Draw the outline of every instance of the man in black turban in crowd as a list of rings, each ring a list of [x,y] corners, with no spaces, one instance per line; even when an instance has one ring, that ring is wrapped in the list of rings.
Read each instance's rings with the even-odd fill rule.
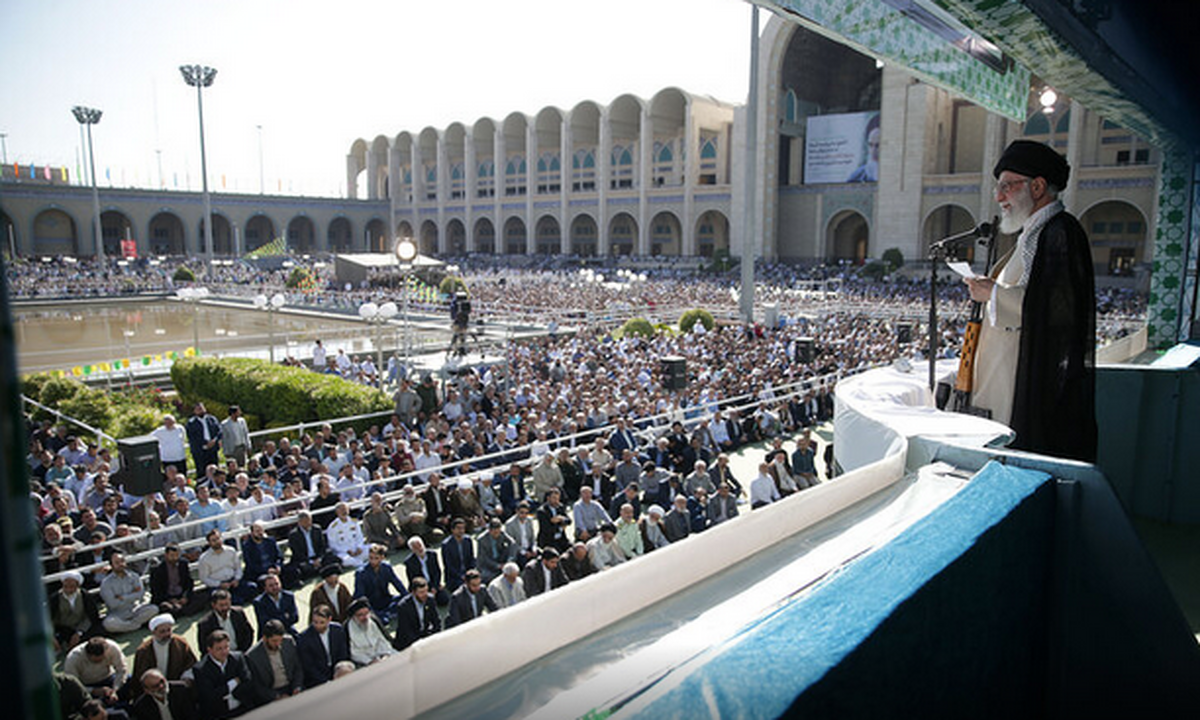
[[[989,277],[966,280],[973,300],[986,303],[976,360],[972,404],[1014,429],[1016,449],[1093,462],[1096,456],[1096,428],[1094,405],[1095,294],[1090,243],[1079,221],[1065,210],[1058,196],[1067,184],[1071,168],[1062,156],[1049,146],[1029,140],[1015,140],[1005,150],[994,169],[996,199],[1001,209],[1000,232],[1020,233],[1014,248],[997,262]]]

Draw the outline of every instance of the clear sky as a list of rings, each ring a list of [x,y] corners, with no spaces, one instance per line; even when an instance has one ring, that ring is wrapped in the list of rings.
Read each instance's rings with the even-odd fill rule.
[[[729,102],[744,102],[748,80],[750,5],[740,0],[427,0],[13,0],[1,0],[0,15],[0,133],[6,133],[7,161],[66,167],[74,177],[81,148],[79,126],[69,110],[76,104],[102,109],[103,120],[93,128],[99,185],[159,187],[159,156],[166,188],[200,188],[200,161],[195,90],[184,84],[177,66],[196,63],[218,68],[215,84],[203,94],[210,188],[258,193],[260,124],[266,191],[325,196],[344,194],[346,154],[354,140],[474,121],[486,115],[499,120],[514,110],[532,114],[549,104],[567,110],[586,98],[605,104],[626,91],[647,98],[668,85]]]

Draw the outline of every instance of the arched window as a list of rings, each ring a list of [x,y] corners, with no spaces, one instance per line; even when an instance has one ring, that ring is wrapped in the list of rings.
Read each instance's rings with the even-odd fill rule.
[[[785,91],[784,104],[784,108],[785,120],[790,123],[796,123],[798,114],[797,99],[794,91],[790,87]]]
[[[591,191],[595,189],[595,160],[594,151],[586,148],[575,151],[572,157],[572,191]]]

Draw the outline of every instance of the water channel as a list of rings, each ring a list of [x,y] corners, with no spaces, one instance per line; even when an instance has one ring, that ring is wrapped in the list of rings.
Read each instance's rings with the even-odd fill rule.
[[[130,301],[106,301],[24,305],[13,307],[14,330],[20,373],[91,367],[99,374],[101,364],[127,359],[147,369],[169,366],[171,352],[181,357],[195,345],[203,356],[240,356],[268,358],[273,344],[276,361],[289,355],[308,362],[315,339],[320,338],[331,356],[343,348],[349,355],[375,352],[377,336],[386,353],[403,346],[403,324],[398,320],[380,329],[355,318],[328,313],[297,313],[287,309],[272,313],[238,305],[210,303],[192,304],[166,299]],[[423,345],[444,341],[449,335],[432,322],[423,323],[414,315],[413,346],[418,353]]]

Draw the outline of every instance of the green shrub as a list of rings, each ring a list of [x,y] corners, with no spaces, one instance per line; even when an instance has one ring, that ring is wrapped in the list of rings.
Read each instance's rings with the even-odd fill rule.
[[[108,431],[114,419],[114,413],[113,404],[107,393],[103,390],[87,388],[85,387],[69,398],[65,399],[59,404],[58,409],[65,415],[102,430]]]
[[[264,428],[387,410],[393,407],[389,397],[377,390],[333,376],[316,374],[304,368],[281,367],[262,360],[242,358],[219,359],[213,358],[191,358],[176,362],[171,369],[172,379],[177,389],[188,403],[203,401],[210,411],[219,416],[227,415],[227,404],[237,404]]]
[[[889,267],[889,272],[893,272],[903,267],[905,261],[902,252],[897,248],[889,248],[883,252],[881,259]]]
[[[308,267],[294,267],[290,273],[286,282],[286,287],[290,289],[298,289],[306,287],[311,284],[314,279],[312,272]]]
[[[134,437],[148,434],[160,425],[162,421],[162,413],[153,407],[122,404],[115,418],[107,431],[112,436],[118,438]]]
[[[679,325],[680,332],[686,334],[691,332],[696,322],[701,322],[707,332],[713,330],[716,324],[714,319],[711,313],[703,309],[695,308],[686,311],[680,316]]]
[[[53,378],[49,373],[35,373],[26,375],[21,378],[21,393],[30,399],[36,401],[41,402],[41,395],[43,387]]]
[[[859,270],[859,275],[875,280],[881,280],[888,272],[888,265],[880,260],[871,260]]]
[[[438,288],[439,292],[444,295],[454,295],[460,289],[466,292],[467,286],[461,277],[453,275],[447,275],[440,282]]]
[[[647,338],[654,338],[654,328],[648,320],[640,317],[634,317],[626,321],[619,330],[622,337],[631,336],[639,336]]]
[[[39,394],[39,402],[54,409],[58,409],[63,402],[72,398],[87,387],[80,381],[70,376],[58,378],[52,378],[44,383]]]
[[[173,281],[178,283],[181,282],[195,282],[196,278],[195,274],[192,270],[185,266],[180,266],[175,272],[173,276]]]

